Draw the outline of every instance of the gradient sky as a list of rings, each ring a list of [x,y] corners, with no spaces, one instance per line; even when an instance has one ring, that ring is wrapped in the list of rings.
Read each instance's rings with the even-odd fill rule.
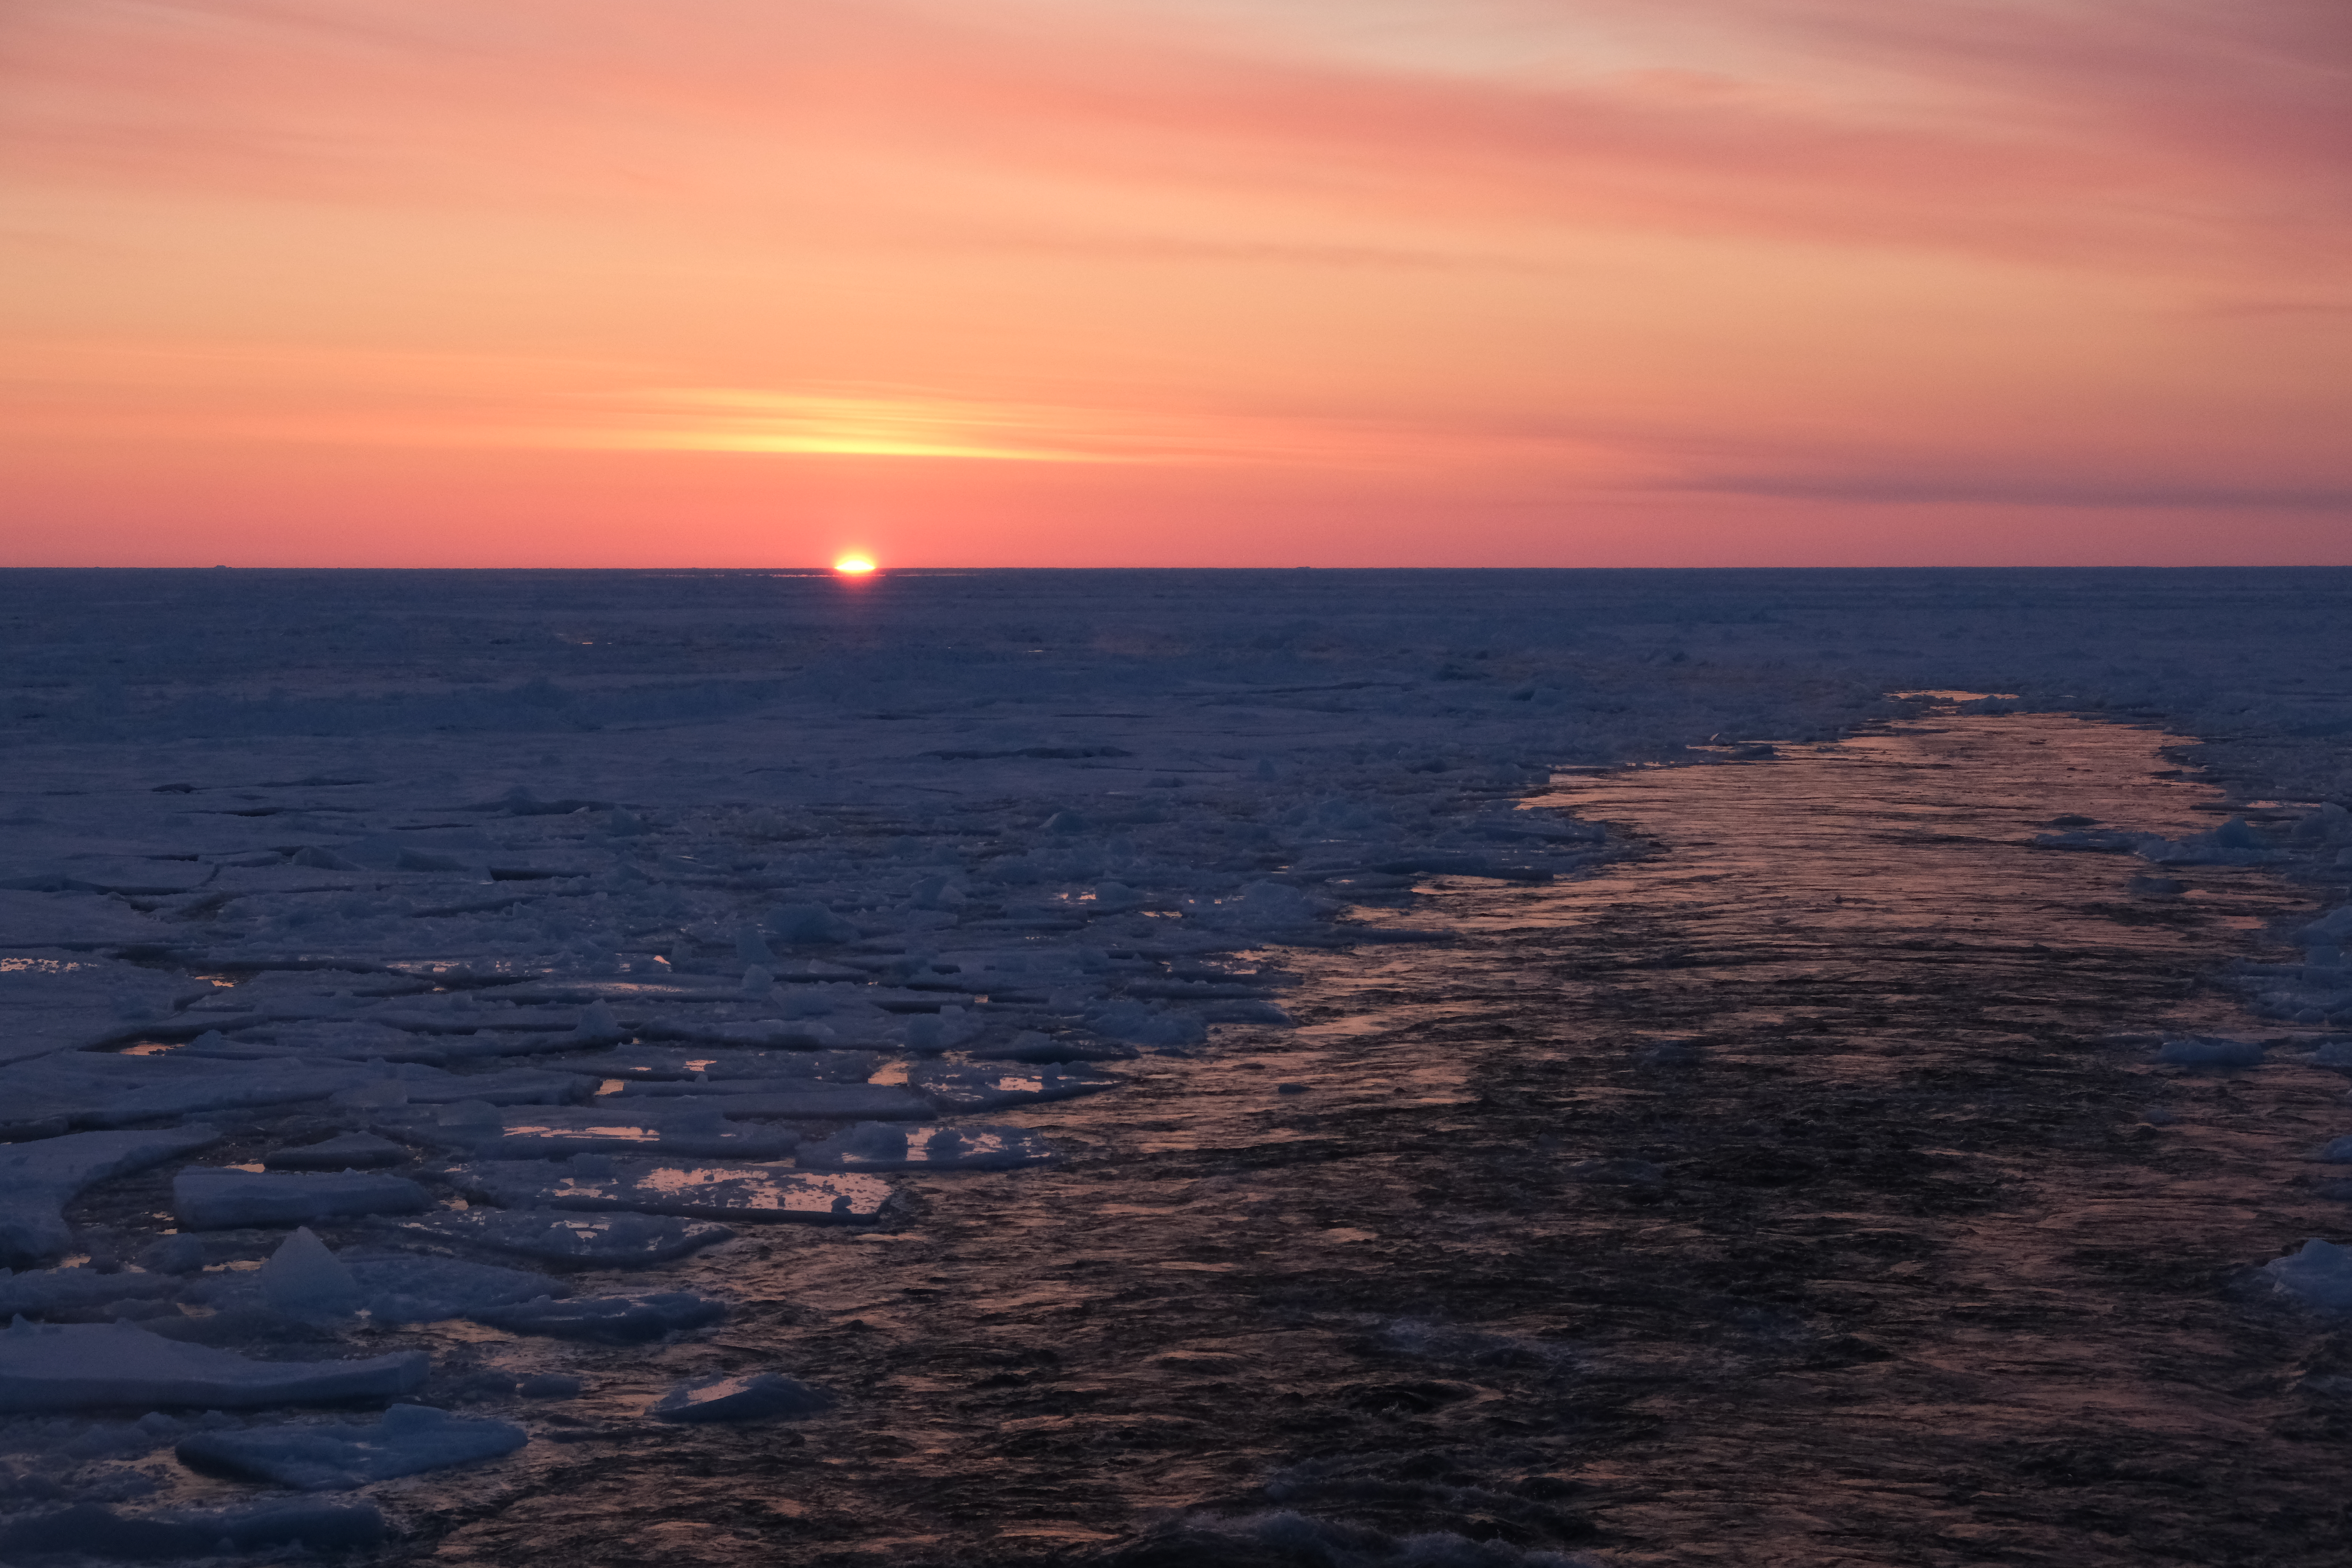
[[[0,559],[13,564],[805,565],[858,547],[887,564],[1672,565],[2352,562],[2352,5],[2319,0],[5,0],[0,25]]]

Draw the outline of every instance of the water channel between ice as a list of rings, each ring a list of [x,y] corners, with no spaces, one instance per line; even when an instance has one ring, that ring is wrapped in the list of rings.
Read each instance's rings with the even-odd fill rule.
[[[2339,1078],[2284,1058],[2244,1075],[2186,1074],[2115,1035],[2252,1028],[2210,977],[2307,898],[2265,872],[2194,869],[2186,894],[2135,893],[2127,858],[2031,848],[2030,836],[2062,811],[2171,835],[2210,827],[2213,791],[2170,770],[2158,733],[2053,716],[1949,716],[1764,762],[1561,777],[1548,802],[1642,837],[1656,852],[1553,887],[1451,883],[1433,901],[1367,919],[1451,932],[1453,942],[1271,955],[1302,978],[1286,1002],[1304,1026],[1232,1037],[1202,1058],[1147,1061],[1127,1089],[1020,1116],[1076,1155],[1046,1172],[906,1178],[912,1218],[883,1236],[769,1229],[679,1268],[676,1282],[741,1303],[714,1336],[649,1352],[556,1350],[455,1324],[442,1355],[589,1376],[564,1437],[412,1500],[442,1510],[426,1549],[455,1563],[1384,1561],[1376,1532],[1432,1531],[1624,1563],[2341,1562],[2341,1504],[2323,1437],[2339,1416],[2299,1382],[2332,1342],[2243,1282],[2242,1268],[2338,1226],[2298,1156],[2347,1126]],[[778,1365],[841,1393],[839,1414],[790,1428],[655,1429],[634,1416],[645,1391],[681,1375]],[[1276,1549],[1312,1537],[1358,1545],[1325,1560]]]

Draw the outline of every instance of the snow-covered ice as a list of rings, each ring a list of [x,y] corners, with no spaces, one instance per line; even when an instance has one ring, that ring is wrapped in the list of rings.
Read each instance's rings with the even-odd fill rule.
[[[526,1445],[529,1435],[520,1427],[500,1421],[461,1418],[432,1406],[394,1403],[373,1423],[328,1422],[276,1425],[198,1434],[179,1442],[174,1452],[180,1462],[201,1473],[314,1491],[349,1489],[384,1479],[503,1457]]]

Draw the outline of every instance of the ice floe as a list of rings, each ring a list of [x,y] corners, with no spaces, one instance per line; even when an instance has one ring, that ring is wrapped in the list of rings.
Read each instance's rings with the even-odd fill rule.
[[[141,1560],[213,1558],[225,1543],[232,1552],[337,1551],[378,1545],[390,1534],[387,1523],[376,1507],[363,1503],[275,1502],[220,1510],[173,1510],[130,1515],[93,1503],[75,1504],[0,1523],[0,1552],[30,1554],[68,1552],[86,1557]]]
[[[35,1325],[21,1320],[0,1335],[0,1413],[16,1414],[123,1406],[224,1409],[394,1396],[420,1387],[430,1370],[427,1356],[414,1351],[350,1361],[256,1361],[222,1350],[165,1339],[131,1323],[99,1325]]]
[[[219,1134],[208,1127],[184,1130],[74,1133],[0,1148],[0,1260],[14,1266],[54,1258],[68,1250],[73,1236],[62,1215],[63,1205],[84,1189],[101,1180],[136,1171],[205,1147],[217,1141]]]
[[[2334,1314],[2352,1313],[2352,1252],[2323,1239],[2311,1238],[2298,1251],[2265,1264],[2263,1270],[2277,1288],[2315,1310]]]
[[[662,1292],[637,1296],[598,1296],[559,1300],[544,1297],[509,1305],[475,1310],[467,1314],[474,1321],[514,1333],[595,1341],[607,1343],[635,1343],[657,1338],[668,1332],[707,1326],[723,1321],[728,1310],[726,1302],[690,1292]]]
[[[469,1209],[454,1212],[444,1211],[384,1224],[385,1230],[404,1237],[470,1247],[540,1262],[602,1268],[643,1268],[670,1263],[732,1237],[734,1232],[723,1226],[667,1216],[627,1212],[582,1213],[556,1210]]]
[[[1060,1157],[1039,1134],[1026,1128],[1003,1125],[966,1125],[919,1128],[877,1122],[862,1122],[826,1140],[803,1145],[797,1155],[798,1163],[806,1168],[832,1170],[1003,1170],[1052,1163]]]
[[[762,1373],[730,1376],[695,1381],[677,1385],[649,1407],[646,1413],[655,1418],[676,1423],[714,1423],[795,1418],[821,1414],[835,1405],[831,1394],[782,1374]]]
[[[194,1167],[181,1172],[172,1182],[173,1213],[183,1226],[196,1229],[303,1225],[326,1218],[413,1212],[427,1207],[432,1200],[425,1189],[407,1178],[377,1172],[347,1171],[336,1173],[252,1172],[234,1169]]]
[[[771,1165],[693,1164],[583,1155],[563,1162],[484,1162],[453,1168],[447,1179],[468,1194],[507,1208],[619,1209],[685,1218],[839,1224],[868,1223],[880,1218],[890,1194],[887,1184],[867,1175],[808,1173]]]
[[[181,1441],[174,1449],[178,1461],[199,1473],[313,1491],[347,1489],[390,1479],[502,1457],[525,1446],[529,1436],[521,1427],[495,1420],[461,1418],[436,1408],[406,1403],[392,1405],[377,1421],[284,1424],[197,1434]]]

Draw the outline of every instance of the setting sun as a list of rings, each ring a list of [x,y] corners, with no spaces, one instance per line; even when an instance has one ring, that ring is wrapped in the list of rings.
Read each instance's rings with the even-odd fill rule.
[[[839,558],[834,563],[834,569],[836,573],[852,575],[862,575],[876,571],[876,563],[870,559],[861,555],[850,554]]]

